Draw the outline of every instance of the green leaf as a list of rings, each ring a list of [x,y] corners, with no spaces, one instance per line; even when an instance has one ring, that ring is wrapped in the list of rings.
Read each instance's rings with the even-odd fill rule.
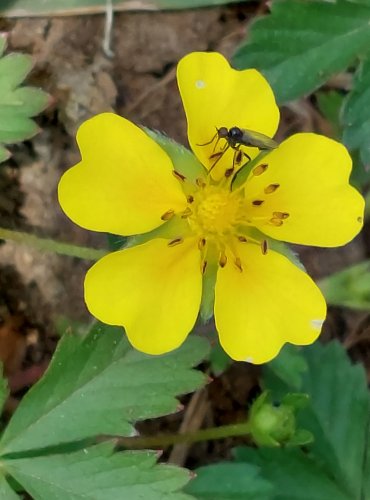
[[[15,89],[20,84],[21,84],[32,68],[32,58],[28,55],[16,53],[12,53],[5,56],[0,59],[0,95],[3,95],[11,89]]]
[[[369,142],[370,130],[370,59],[365,59],[360,65],[357,71],[354,81],[354,86],[347,98],[343,107],[342,118],[344,128],[343,139],[346,145],[352,150],[359,150],[361,160],[366,164],[370,164],[370,140]]]
[[[202,360],[208,352],[208,344],[204,339],[192,337],[178,350],[162,356],[150,356],[136,351],[131,347],[123,333],[123,328],[96,325],[84,340],[72,335],[66,335],[60,342],[47,373],[29,392],[24,398],[7,426],[0,442],[0,454],[19,452],[65,443],[99,435],[117,435],[128,436],[133,434],[133,423],[139,420],[161,416],[176,411],[178,403],[176,399],[177,395],[194,391],[205,383],[204,373],[190,369]]]
[[[303,380],[303,390],[308,393],[311,399],[311,404],[306,413],[302,411],[305,423],[303,427],[311,431],[315,435],[315,440],[312,446],[312,452],[320,459],[326,463],[326,467],[335,478],[344,491],[348,491],[350,498],[360,498],[361,487],[363,480],[363,468],[367,430],[369,424],[370,408],[370,401],[366,377],[363,367],[359,365],[352,365],[343,347],[337,341],[324,346],[317,344],[305,350],[305,355],[309,368]]]
[[[347,496],[341,489],[325,472],[319,465],[306,454],[299,450],[272,448],[266,448],[257,450],[243,447],[235,449],[235,456],[236,460],[244,462],[245,461],[260,468],[260,475],[274,486],[274,493],[271,497],[275,500],[354,500],[354,497]]]
[[[257,68],[263,72],[272,86],[278,101],[282,103],[301,97],[312,92],[323,84],[333,75],[344,70],[355,60],[358,55],[367,51],[370,43],[370,5],[360,4],[352,1],[340,0],[331,2],[317,1],[281,0],[272,3],[271,14],[256,21],[251,29],[248,39],[235,54],[234,61],[238,68]]]
[[[285,387],[281,390],[280,389],[282,380],[289,388],[289,390],[300,390],[302,385],[302,378],[305,371],[307,371],[307,363],[297,347],[292,345],[286,344],[280,352],[278,356],[267,364],[264,368],[264,372],[263,385],[274,391],[274,396],[281,400],[285,396],[286,392]]]
[[[370,310],[370,261],[365,261],[348,267],[321,280],[318,284],[326,299],[329,304],[363,310]]]
[[[7,45],[7,34],[3,32],[0,32],[0,56],[2,56],[4,52]]]
[[[310,398],[310,403],[307,408],[301,411],[297,419],[299,424],[314,435],[314,441],[310,448],[312,453],[322,464],[329,477],[334,477],[341,490],[347,494],[351,499],[360,498],[360,493],[364,479],[363,466],[365,458],[366,440],[370,414],[370,401],[366,378],[363,367],[359,365],[352,365],[343,347],[338,342],[332,342],[324,346],[318,343],[306,348],[301,351],[307,363],[307,371],[303,374],[301,386],[299,390],[308,394]],[[279,392],[290,390],[289,383],[281,382]],[[273,387],[269,387],[275,395],[276,383],[276,378]]]
[[[326,92],[322,91],[316,93],[317,104],[320,111],[329,123],[332,129],[332,134],[331,136],[335,139],[340,139],[342,134],[342,129],[340,121],[340,113],[344,98],[342,94],[334,90],[331,90]]]
[[[0,142],[7,144],[13,143],[30,138],[38,132],[39,130],[38,126],[30,118],[23,116],[18,116],[10,110],[3,108],[0,104]]]
[[[76,15],[81,14],[104,13],[106,10],[106,0],[58,0],[58,3],[53,0],[22,0],[12,0],[10,4],[0,5],[0,12],[6,16],[11,17],[45,16],[52,15]],[[242,0],[134,0],[112,0],[115,10],[121,11],[160,10],[164,10],[187,9],[201,7],[221,5],[229,3],[235,3]]]
[[[10,486],[4,476],[0,476],[0,496],[1,500],[20,500],[20,498],[16,493]]]
[[[8,397],[9,393],[8,384],[6,379],[4,378],[3,373],[3,367],[1,363],[0,364],[0,415],[1,413],[4,405]]]
[[[20,87],[10,92],[0,95],[0,104],[3,114],[6,110],[9,114],[12,113],[18,116],[33,117],[48,106],[49,98],[48,94],[40,89],[32,87]]]
[[[366,443],[365,445],[366,453],[364,464],[364,471],[363,475],[364,479],[363,490],[363,496],[364,500],[369,500],[370,498],[370,425],[368,425]]]
[[[202,467],[196,470],[196,477],[187,486],[185,490],[197,499],[220,500],[267,500],[272,498],[272,488],[269,482],[260,476],[258,468],[252,465],[243,463],[219,463],[219,464]]]
[[[157,456],[155,452],[146,451],[140,452],[127,452],[114,453],[112,443],[104,443],[99,445],[69,454],[60,454],[20,459],[7,459],[2,462],[3,467],[14,476],[17,480],[35,500],[121,500],[125,499],[134,500],[185,500],[190,499],[187,495],[178,491],[189,479],[188,471],[173,466],[161,464],[155,465]]]
[[[1,143],[9,144],[24,140],[29,138],[36,134],[39,130],[38,126],[30,118],[36,115],[44,109],[47,105],[50,97],[42,90],[30,87],[19,87],[32,68],[32,58],[26,54],[12,53],[1,58],[2,51],[5,46],[4,37],[0,37],[0,163],[9,157],[8,152],[2,147]]]

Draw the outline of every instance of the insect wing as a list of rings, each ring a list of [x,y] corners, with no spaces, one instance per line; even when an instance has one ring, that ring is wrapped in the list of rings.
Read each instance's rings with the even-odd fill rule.
[[[278,147],[278,143],[269,137],[263,134],[256,131],[246,129],[242,129],[243,133],[243,137],[241,143],[246,146],[255,147],[259,148],[261,150],[269,150],[274,149]]]

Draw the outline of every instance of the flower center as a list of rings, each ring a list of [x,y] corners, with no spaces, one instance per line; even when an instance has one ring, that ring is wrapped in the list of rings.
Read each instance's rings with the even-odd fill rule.
[[[224,236],[228,235],[234,231],[240,209],[240,197],[234,195],[228,190],[216,185],[208,185],[200,189],[195,194],[192,203],[188,205],[192,212],[188,220],[190,225],[194,232],[205,238],[211,238],[219,241]]]

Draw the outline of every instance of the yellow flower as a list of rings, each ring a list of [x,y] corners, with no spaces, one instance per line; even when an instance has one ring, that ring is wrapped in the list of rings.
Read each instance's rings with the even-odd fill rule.
[[[243,182],[242,172],[248,172],[248,162],[237,177],[235,171],[244,160],[230,147],[223,155],[218,154],[228,145],[225,139],[211,141],[217,128],[237,126],[273,137],[278,126],[279,112],[271,89],[262,75],[255,70],[235,71],[218,53],[191,53],[182,59],[178,66],[177,78],[187,117],[189,141],[195,157],[185,152],[179,154],[174,165],[165,150],[143,130],[125,119],[110,113],[97,115],[83,124],[76,135],[83,160],[63,175],[59,185],[59,199],[64,212],[77,224],[88,229],[122,235],[143,235],[140,243],[105,256],[88,271],[85,282],[85,301],[91,313],[105,323],[124,326],[129,339],[136,348],[149,354],[160,354],[179,347],[194,326],[200,309],[204,282],[216,275],[214,307],[215,322],[222,346],[233,359],[262,363],[274,358],[285,342],[302,345],[312,343],[319,335],[326,313],[325,299],[310,277],[286,257],[272,249],[274,240],[327,247],[342,245],[351,240],[362,227],[364,199],[349,183],[351,159],[344,146],[328,138],[310,133],[295,134],[264,156],[261,163],[257,157]],[[259,153],[258,148],[243,148],[253,160]],[[267,248],[267,238],[273,238],[271,248]]]

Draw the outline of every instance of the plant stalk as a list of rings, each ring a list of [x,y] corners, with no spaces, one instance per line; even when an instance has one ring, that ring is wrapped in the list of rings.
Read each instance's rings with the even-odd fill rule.
[[[248,423],[244,422],[242,423],[229,425],[199,430],[199,431],[180,434],[167,434],[146,437],[144,436],[121,438],[119,439],[119,443],[130,449],[142,449],[163,448],[181,443],[192,443],[204,441],[222,439],[232,437],[249,435],[250,427]]]
[[[42,238],[29,233],[2,228],[0,228],[0,239],[12,241],[32,247],[36,249],[82,259],[87,260],[96,261],[108,253],[108,251],[103,249],[95,249],[76,245],[68,243],[59,242],[55,240],[47,238]]]

